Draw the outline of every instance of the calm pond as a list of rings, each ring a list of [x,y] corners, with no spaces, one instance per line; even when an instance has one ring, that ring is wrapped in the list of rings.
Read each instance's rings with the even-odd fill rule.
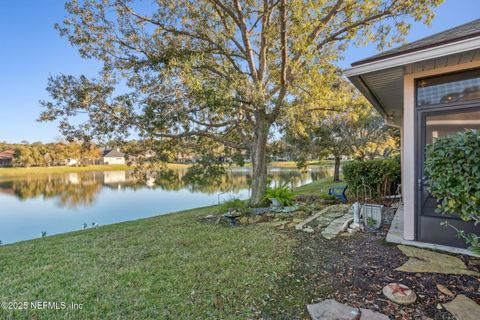
[[[228,170],[217,183],[204,185],[194,185],[183,182],[182,178],[187,170],[176,170],[177,176],[174,180],[150,187],[135,180],[130,171],[112,171],[29,176],[20,178],[0,178],[0,240],[3,244],[41,237],[41,233],[45,231],[49,235],[83,229],[86,223],[90,229],[92,224],[103,225],[159,215],[182,210],[216,204],[234,197],[246,199],[249,195],[249,185],[251,177],[251,170],[247,168],[237,168]],[[310,167],[307,172],[302,173],[294,168],[269,168],[269,174],[272,178],[272,184],[287,182],[294,186],[299,186],[330,175],[332,171],[331,167],[326,166]]]

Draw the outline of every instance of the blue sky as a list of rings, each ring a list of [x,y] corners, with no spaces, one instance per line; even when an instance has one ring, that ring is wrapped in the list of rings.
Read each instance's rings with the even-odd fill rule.
[[[48,76],[63,73],[76,75],[83,74],[94,76],[100,67],[98,62],[82,59],[75,48],[71,47],[67,40],[59,36],[57,31],[53,29],[54,23],[62,21],[64,17],[64,1],[60,0],[2,0],[0,4],[0,38],[2,46],[0,53],[0,141],[17,142],[24,140],[31,142],[36,141],[49,142],[61,137],[54,123],[38,123],[36,120],[41,110],[37,100],[48,97],[45,90]],[[480,6],[480,0],[447,0],[436,10],[437,15],[430,27],[419,24],[414,24],[407,39],[411,41],[470,21],[479,18]],[[376,53],[375,45],[359,48],[350,48],[345,55],[345,60],[339,64],[343,67],[347,67],[352,62],[367,57]]]

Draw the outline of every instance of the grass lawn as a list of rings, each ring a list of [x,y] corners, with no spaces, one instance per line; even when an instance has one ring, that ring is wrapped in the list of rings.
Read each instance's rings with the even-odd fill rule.
[[[293,161],[273,161],[268,164],[268,165],[272,167],[280,167],[293,168],[297,168],[297,163]],[[324,165],[329,166],[333,166],[335,161],[331,160],[321,160],[317,161],[307,161],[308,166]],[[244,164],[246,165],[244,166],[248,167],[252,166],[252,162],[249,162]],[[342,161],[342,165],[343,164],[349,161]]]
[[[280,278],[284,278],[292,266],[294,240],[271,228],[264,226],[254,226],[233,228],[202,222],[199,218],[217,212],[214,206],[167,215],[43,238],[0,247],[0,302],[41,301],[75,303],[84,305],[81,310],[46,310],[8,311],[0,309],[0,319],[244,319],[253,317],[258,309],[267,304],[271,304],[270,295],[274,294]],[[280,303],[295,303],[287,298]]]
[[[15,168],[0,168],[0,177],[10,177],[25,176],[35,174],[56,174],[67,173],[80,172],[103,171],[130,170],[134,168],[125,165],[88,165],[83,167],[65,166],[45,167]],[[173,164],[168,164],[169,168],[175,169],[180,168],[186,168],[190,166],[186,164],[181,164],[171,163]]]
[[[145,219],[105,226],[7,245],[0,246],[0,302],[24,302],[39,301],[82,304],[82,310],[31,310],[0,310],[0,319],[244,319],[262,316],[273,319],[282,318],[288,314],[290,318],[303,314],[305,303],[310,297],[310,291],[305,289],[306,280],[296,275],[298,239],[289,234],[264,225],[260,225],[231,228],[202,221],[202,217],[211,214],[219,214],[217,208],[213,206]],[[331,178],[326,178],[311,184],[297,188],[294,192],[308,194],[315,193],[332,185]]]
[[[324,192],[328,192],[329,188],[333,187],[334,186],[343,186],[347,184],[343,181],[337,182],[333,182],[333,181],[332,177],[329,177],[321,179],[312,182],[308,184],[295,188],[294,191],[297,194],[316,194]],[[342,181],[342,179],[344,177],[340,177]]]
[[[88,165],[83,167],[67,166],[41,167],[35,167],[25,168],[21,167],[15,168],[0,168],[0,178],[7,177],[15,177],[26,176],[36,174],[53,174],[85,172],[100,171],[132,170],[133,168],[126,165]],[[276,167],[297,168],[295,162],[271,162],[268,166]],[[184,169],[190,167],[192,164],[174,163],[169,163],[167,166],[171,169]],[[323,160],[321,161],[313,161],[309,162],[309,165],[333,165],[333,161],[327,160]],[[248,163],[244,165],[249,168],[252,163]]]

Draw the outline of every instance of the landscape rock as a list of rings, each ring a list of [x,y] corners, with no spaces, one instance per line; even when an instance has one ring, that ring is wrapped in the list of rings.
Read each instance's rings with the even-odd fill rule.
[[[323,237],[329,240],[333,238],[339,234],[339,233],[343,232],[347,229],[349,224],[353,220],[352,215],[347,213],[340,217],[332,221],[321,233]]]
[[[323,216],[321,216],[315,220],[315,224],[319,227],[322,228],[328,226],[334,219],[334,218]]]
[[[296,223],[294,222],[290,222],[286,224],[286,227],[290,228],[294,228],[296,225]]]
[[[359,318],[360,314],[359,309],[348,306],[338,302],[332,299],[328,299],[316,304],[307,305],[307,309],[310,316],[312,320],[354,320]]]
[[[272,221],[272,226],[275,227],[283,226],[284,225],[288,223],[288,221],[274,221],[273,223]]]
[[[456,295],[446,287],[441,284],[436,284],[437,289],[442,293],[451,297],[453,297]]]
[[[406,286],[402,284],[398,283],[390,283],[384,287],[382,291],[385,296],[390,300],[398,304],[407,305],[415,302],[417,298],[415,292],[414,292]]]
[[[295,229],[300,230],[304,228],[306,226],[311,222],[319,217],[325,213],[326,213],[329,208],[327,207],[320,211],[313,214],[313,215],[306,219],[296,225]]]
[[[453,256],[445,254],[430,251],[409,246],[399,245],[398,247],[403,253],[409,257],[408,261],[401,266],[395,269],[395,270],[399,271],[417,273],[417,272],[451,274],[460,274],[476,276],[480,276],[480,273],[470,270],[468,270],[463,261]]]
[[[325,216],[330,218],[333,219],[340,217],[346,214],[344,213],[346,212],[338,211],[333,211],[325,213]]]
[[[356,229],[348,228],[347,231],[348,233],[352,234],[356,232],[358,232],[358,230]]]
[[[240,223],[243,224],[247,224],[248,222],[248,217],[244,216],[242,216],[239,220]]]
[[[459,295],[453,300],[443,305],[447,311],[448,311],[458,320],[476,320],[480,319],[480,306],[475,302],[467,297],[463,295]]]
[[[361,312],[360,320],[389,320],[389,317],[381,313],[377,312],[367,309],[360,308],[360,314]]]
[[[289,218],[291,216],[287,213],[278,213],[280,214],[276,214],[276,217],[281,220],[284,220]]]
[[[251,207],[250,212],[255,215],[260,215],[265,214],[271,211],[271,208],[265,207],[261,207],[257,208],[252,208]]]

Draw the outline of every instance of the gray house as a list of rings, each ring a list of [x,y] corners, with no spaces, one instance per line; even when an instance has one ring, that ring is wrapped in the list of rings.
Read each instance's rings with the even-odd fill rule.
[[[398,211],[396,219],[398,242],[437,247],[465,247],[463,240],[457,239],[455,230],[439,225],[446,220],[459,228],[480,235],[480,226],[475,227],[472,223],[462,221],[455,216],[441,216],[434,211],[437,201],[425,188],[423,182],[424,173],[425,145],[432,143],[434,139],[467,129],[480,129],[480,19],[479,19],[368,58],[354,63],[345,73],[350,80],[383,116],[390,125],[400,128],[401,136],[402,183],[404,206]]]

